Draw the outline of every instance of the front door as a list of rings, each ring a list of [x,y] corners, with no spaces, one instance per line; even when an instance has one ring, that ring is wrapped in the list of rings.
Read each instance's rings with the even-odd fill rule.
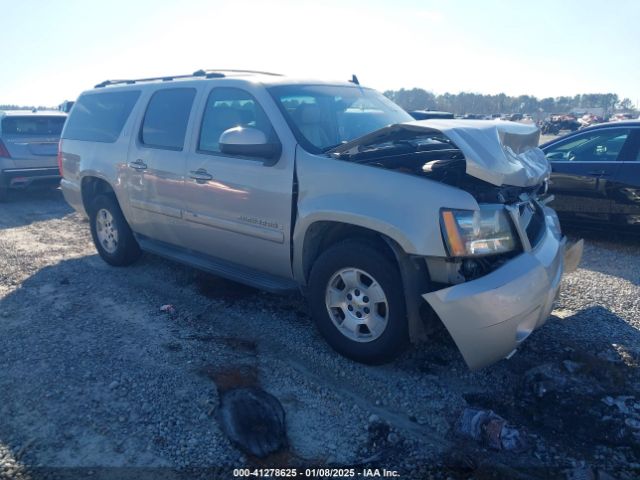
[[[562,216],[579,220],[597,222],[610,221],[612,213],[613,203],[612,193],[613,181],[620,165],[619,156],[629,137],[629,128],[602,128],[572,136],[545,149],[545,153],[552,166],[552,175],[550,189],[556,198],[551,206]]]
[[[183,192],[187,159],[185,140],[193,103],[196,93],[195,88],[164,88],[154,92],[150,98],[143,116],[137,123],[140,127],[138,132],[134,133],[130,147],[127,167],[129,171],[128,182],[129,203],[131,208],[133,229],[138,233],[152,238],[176,245],[181,244],[181,234],[180,227],[182,220]]]
[[[262,105],[266,102],[273,111],[276,107],[268,96],[260,102],[248,90],[220,86],[212,89],[199,116],[200,126],[193,140],[195,147],[189,155],[185,183],[185,207],[184,216],[187,233],[185,237],[189,248],[206,255],[282,277],[292,278],[290,240],[292,216],[292,195],[295,152],[295,141],[283,142],[281,158],[268,162],[261,158],[222,154],[218,144],[219,136],[228,129],[239,125],[263,130],[270,142],[278,142],[284,131],[277,134]]]

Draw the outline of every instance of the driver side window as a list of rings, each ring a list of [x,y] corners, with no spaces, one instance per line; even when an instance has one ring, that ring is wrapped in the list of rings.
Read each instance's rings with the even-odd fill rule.
[[[199,142],[198,151],[210,153],[220,153],[219,138],[224,131],[237,126],[255,128],[261,130],[270,142],[276,142],[275,133],[267,116],[262,108],[254,97],[246,91],[237,88],[223,87],[213,88],[209,95],[202,119]]]
[[[621,129],[616,128],[587,133],[574,137],[568,139],[555,145],[546,151],[546,157],[550,161],[589,162],[617,161],[629,135],[629,129]]]

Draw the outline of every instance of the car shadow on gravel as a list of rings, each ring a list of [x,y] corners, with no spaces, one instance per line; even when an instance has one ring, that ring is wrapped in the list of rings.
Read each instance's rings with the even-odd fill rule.
[[[49,220],[63,217],[74,212],[74,211],[65,201],[60,189],[44,188],[21,190],[11,191],[7,199],[0,204],[0,229],[10,228],[24,226],[37,222]]]

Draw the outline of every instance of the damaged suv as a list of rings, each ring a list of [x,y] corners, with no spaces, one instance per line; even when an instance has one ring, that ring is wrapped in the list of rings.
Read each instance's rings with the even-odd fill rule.
[[[106,81],[81,95],[72,109],[59,145],[64,197],[77,210],[88,215],[95,246],[103,259],[116,267],[133,263],[144,250],[275,293],[302,288],[318,328],[331,346],[346,357],[371,364],[389,361],[411,341],[428,340],[429,321],[442,320],[470,368],[481,368],[511,354],[523,340],[549,317],[565,266],[566,244],[555,213],[544,204],[549,164],[537,146],[539,133],[534,127],[506,122],[440,120],[414,121],[406,112],[377,92],[354,83],[302,81],[263,72],[202,70],[190,75],[134,80]],[[581,252],[578,244],[567,263],[577,265]]]

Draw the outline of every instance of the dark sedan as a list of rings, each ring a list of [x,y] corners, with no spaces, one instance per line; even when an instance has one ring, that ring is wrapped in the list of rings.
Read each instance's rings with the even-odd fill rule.
[[[545,153],[552,166],[550,190],[555,196],[552,206],[563,220],[582,224],[607,225],[619,227],[629,226],[640,227],[640,122],[635,121],[595,125],[556,139],[540,146]]]

